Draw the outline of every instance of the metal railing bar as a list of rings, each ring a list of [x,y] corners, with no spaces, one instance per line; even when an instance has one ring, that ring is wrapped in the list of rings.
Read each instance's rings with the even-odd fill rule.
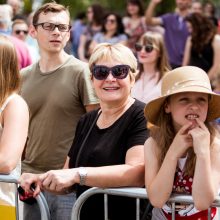
[[[80,212],[81,208],[86,200],[91,196],[95,194],[108,194],[118,196],[122,196],[126,197],[144,199],[148,199],[147,193],[145,188],[128,187],[122,188],[109,188],[105,189],[94,187],[88,190],[81,195],[80,196],[76,201],[73,207],[72,212],[71,219],[74,220],[79,220]],[[173,203],[175,204],[176,202],[186,204],[194,204],[192,196],[188,195],[172,194],[168,202]],[[212,204],[212,206],[216,207],[220,207],[220,196],[217,196],[215,200]],[[175,212],[171,212],[174,213],[174,218],[171,219],[175,219]]]
[[[108,195],[106,194],[104,194],[104,219],[107,220],[108,220]]]
[[[0,174],[0,182],[9,183],[14,183],[16,188],[15,193],[16,214],[16,220],[20,219],[19,218],[18,198],[17,188],[18,182],[18,177],[17,175],[7,174]],[[48,205],[44,196],[43,193],[40,193],[36,198],[38,205],[40,209],[41,217],[42,220],[50,220],[50,214]]]
[[[138,197],[136,200],[136,220],[140,220],[140,200]]]
[[[175,220],[175,202],[172,202],[172,220]]]

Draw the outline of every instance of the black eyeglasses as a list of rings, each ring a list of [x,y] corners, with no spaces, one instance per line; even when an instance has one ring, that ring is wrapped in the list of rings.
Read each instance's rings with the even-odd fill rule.
[[[129,72],[130,69],[133,73],[133,71],[130,66],[126,65],[118,65],[111,67],[109,67],[101,65],[95,65],[92,69],[92,73],[94,77],[98,80],[105,80],[108,76],[111,70],[111,72],[112,76],[117,79],[122,79],[126,78]]]
[[[28,33],[28,31],[24,30],[17,30],[15,32],[18,36],[22,31],[26,36]]]
[[[42,22],[44,23],[39,23],[34,25],[35,27],[39,26],[43,26],[41,27],[45,30],[52,31],[54,31],[56,27],[57,27],[60,32],[68,32],[71,28],[71,26],[67,24],[57,24],[46,22]]]
[[[138,52],[140,52],[144,46],[144,48],[146,53],[151,53],[155,47],[151,44],[144,45],[138,44],[136,42],[135,46],[135,50]]]

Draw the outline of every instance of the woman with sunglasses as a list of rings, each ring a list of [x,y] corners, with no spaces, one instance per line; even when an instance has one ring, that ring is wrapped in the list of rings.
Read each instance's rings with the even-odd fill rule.
[[[122,23],[122,19],[121,16],[116,13],[112,12],[110,12],[104,17],[104,21],[102,27],[102,31],[96,34],[93,38],[93,40],[91,44],[91,48],[93,48],[99,43],[112,43],[112,44],[116,43],[120,43],[126,45],[127,43],[127,36],[124,32],[124,27]]]
[[[121,44],[115,44],[103,43],[96,46],[90,58],[89,63],[90,69],[92,74],[91,77],[94,88],[97,95],[100,100],[100,109],[91,112],[84,115],[78,123],[73,143],[68,155],[65,167],[70,169],[50,171],[44,174],[39,175],[33,174],[23,174],[20,183],[25,190],[30,192],[30,184],[34,182],[36,185],[34,196],[39,192],[40,188],[57,193],[66,193],[72,190],[73,185],[76,185],[76,194],[78,198],[85,190],[95,186],[103,188],[113,187],[138,186],[143,186],[144,180],[144,171],[143,148],[144,143],[147,137],[146,121],[144,117],[143,111],[145,104],[131,97],[130,91],[134,84],[137,71],[137,60],[130,49]],[[114,220],[122,219],[131,220],[135,219],[135,199],[110,196],[109,198],[108,215],[109,219]],[[103,220],[104,212],[103,195],[94,195],[88,199],[82,208],[80,220],[94,219],[97,220]]]
[[[148,32],[142,35],[139,42],[135,44],[135,47],[137,54],[139,65],[139,72],[136,78],[136,82],[132,90],[132,96],[146,103],[160,95],[161,79],[164,74],[171,68],[168,62],[167,53],[164,44],[163,36],[161,34],[152,32]]]

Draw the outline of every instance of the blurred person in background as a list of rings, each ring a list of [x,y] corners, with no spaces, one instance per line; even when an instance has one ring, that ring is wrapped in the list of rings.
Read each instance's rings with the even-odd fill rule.
[[[124,18],[123,16],[123,23],[125,30],[125,32],[128,36],[128,44],[127,42],[128,47],[134,51],[135,53],[135,43],[138,41],[142,34],[144,34],[147,29],[144,16],[144,9],[141,0],[127,0],[126,10],[127,14]]]
[[[166,72],[170,70],[170,66],[168,61],[167,52],[164,43],[163,37],[161,34],[153,32],[147,32],[141,36],[140,40],[135,44],[135,47],[137,52],[137,56],[139,64],[139,72],[136,78],[136,81],[131,91],[132,97],[140,100],[145,103],[147,103],[153,99],[160,96],[161,84],[161,79]]]
[[[22,6],[23,1],[21,0],[7,0],[6,3],[7,4],[11,6],[13,11],[12,19],[17,15],[21,13],[22,8],[23,4]]]
[[[185,49],[183,62],[183,66],[188,65],[196,66],[202,68],[206,72],[207,72],[211,82],[214,80],[217,74],[220,70],[220,64],[219,60],[220,54],[220,36],[216,32],[215,27],[210,19],[202,14],[193,13],[185,18],[191,36],[188,37]]]
[[[188,31],[185,20],[184,19],[190,12],[191,0],[175,0],[176,4],[176,11],[173,13],[168,13],[163,15],[159,17],[153,17],[157,5],[163,1],[161,0],[151,0],[146,10],[145,16],[147,25],[160,25],[164,27],[165,31],[164,35],[165,43],[168,53],[169,61],[172,68],[174,68],[178,67],[182,65],[183,57],[184,50],[186,41],[189,34]]]
[[[101,31],[104,15],[104,11],[103,7],[99,4],[93,4],[87,8],[87,21],[88,23],[84,31],[80,37],[80,40],[78,50],[78,55],[80,60],[87,62],[90,56],[91,50],[89,50],[89,47],[95,34]]]
[[[213,23],[216,28],[218,28],[218,20],[215,14],[215,10],[216,11],[214,3],[211,1],[205,1],[203,5],[203,11],[204,15],[208,17]]]
[[[112,43],[110,44],[120,43],[126,45],[127,45],[127,36],[124,32],[124,27],[122,23],[122,19],[121,16],[116,13],[112,12],[109,12],[109,13],[105,15],[102,27],[101,32],[97,33],[93,38],[90,49],[91,50],[99,43]]]
[[[31,56],[32,62],[36,62],[39,58],[39,53],[38,48],[35,47],[31,45],[26,41],[29,34],[29,29],[28,25],[26,21],[22,19],[17,19],[13,21],[12,26],[12,36],[13,36],[19,39],[24,42],[27,46],[30,54]]]
[[[79,58],[78,53],[78,49],[80,41],[80,37],[85,30],[86,26],[86,13],[84,12],[80,12],[76,17],[73,23],[71,30],[72,49],[73,55],[77,58]]]
[[[203,13],[203,6],[201,1],[199,0],[193,0],[191,6],[191,13]]]
[[[0,35],[5,35],[12,41],[15,46],[16,49],[19,62],[19,67],[20,69],[30,65],[32,62],[30,54],[27,46],[24,42],[17,38],[13,36],[11,36],[11,21],[12,11],[11,6],[7,5],[0,5]]]

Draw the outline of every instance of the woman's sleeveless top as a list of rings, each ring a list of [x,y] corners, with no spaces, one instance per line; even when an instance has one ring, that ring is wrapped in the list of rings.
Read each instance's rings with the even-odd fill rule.
[[[6,183],[0,182],[0,205],[11,206],[15,206],[15,185],[11,183]],[[17,94],[11,94],[6,100],[0,109],[0,115],[1,115],[7,105],[13,98],[17,96]],[[21,170],[21,164],[19,161],[19,163],[16,167],[10,174],[16,178],[18,178],[20,174]],[[0,124],[0,139],[2,134],[3,128],[2,124]]]

